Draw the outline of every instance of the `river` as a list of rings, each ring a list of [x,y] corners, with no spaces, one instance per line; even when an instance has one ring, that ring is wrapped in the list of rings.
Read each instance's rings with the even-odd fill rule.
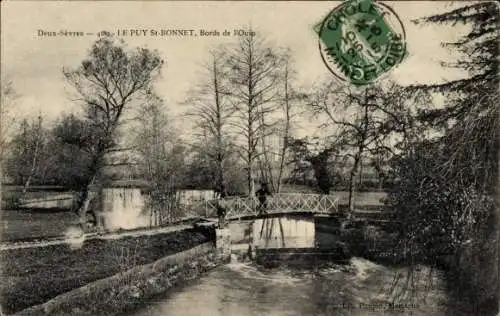
[[[440,279],[437,273],[432,273],[432,283],[427,282],[430,271],[425,266],[414,275],[413,281],[417,286],[418,292],[400,291],[406,282],[397,282],[395,291],[391,291],[394,278],[404,270],[382,266],[361,258],[352,258],[348,264],[343,265],[330,263],[314,268],[264,268],[249,262],[233,262],[215,269],[170,294],[166,297],[146,304],[142,309],[132,314],[136,316],[163,316],[167,315],[178,316],[249,316],[259,315],[280,316],[311,315],[315,316],[340,315],[368,316],[373,315],[415,315],[430,316],[445,315],[444,307],[445,297]]]

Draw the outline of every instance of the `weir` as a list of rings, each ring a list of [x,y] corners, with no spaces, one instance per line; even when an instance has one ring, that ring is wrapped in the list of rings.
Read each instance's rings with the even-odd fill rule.
[[[104,226],[109,229],[116,229],[120,228],[127,229],[142,227],[147,227],[149,223],[147,217],[143,215],[144,202],[140,188],[135,187],[128,188],[117,187],[113,188],[106,188],[102,189],[103,221]]]
[[[229,222],[225,233],[230,235],[231,253],[241,261],[248,260],[254,260],[260,263],[267,264],[276,263],[280,261],[292,261],[303,260],[310,261],[325,259],[343,261],[349,258],[348,247],[342,242],[340,234],[340,221],[333,217],[321,217],[310,214],[300,215],[284,215],[266,218],[249,219]]]

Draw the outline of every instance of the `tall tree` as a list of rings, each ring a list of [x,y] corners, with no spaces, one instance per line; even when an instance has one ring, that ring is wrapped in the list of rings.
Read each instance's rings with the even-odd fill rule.
[[[452,254],[453,260],[445,263],[451,275],[448,281],[451,289],[460,289],[460,300],[471,314],[494,315],[498,312],[499,292],[498,274],[498,230],[499,226],[498,175],[498,128],[499,124],[498,75],[498,36],[499,10],[495,2],[481,2],[470,4],[465,4],[460,8],[441,14],[420,19],[415,23],[465,23],[471,26],[467,34],[456,42],[443,44],[463,55],[454,63],[444,65],[468,71],[469,77],[438,84],[420,85],[411,88],[442,93],[447,97],[445,108],[424,110],[419,119],[442,132],[441,136],[419,145],[420,150],[414,155],[410,152],[399,164],[400,187],[406,188],[393,194],[393,205],[401,211],[400,218],[402,225],[399,238],[406,248],[414,249],[409,254],[412,259],[425,257],[436,258],[445,251]]]
[[[246,166],[248,193],[253,196],[254,190],[254,165],[260,154],[257,147],[261,140],[269,134],[269,129],[274,123],[269,121],[270,114],[275,112],[277,105],[276,101],[279,95],[277,91],[277,85],[280,79],[280,72],[283,62],[276,50],[271,47],[258,35],[242,36],[235,48],[228,51],[227,63],[230,71],[229,78],[231,86],[230,95],[236,110],[236,119],[233,124],[244,139],[244,144],[239,145],[239,153],[244,161]]]
[[[329,194],[331,189],[340,182],[342,178],[339,171],[340,161],[344,157],[339,153],[339,149],[334,143],[320,144],[316,138],[310,139],[308,137],[300,139],[289,138],[289,144],[291,159],[287,162],[295,168],[292,172],[295,181],[299,180],[303,184],[311,185],[311,179],[315,178],[317,187],[322,194]]]
[[[192,95],[187,101],[192,108],[187,114],[194,118],[195,125],[198,130],[197,135],[204,145],[209,144],[211,146],[202,146],[205,154],[213,164],[215,168],[215,190],[222,196],[227,195],[227,185],[225,177],[226,165],[228,157],[231,153],[229,149],[231,144],[228,128],[229,120],[234,112],[234,109],[229,101],[227,68],[224,63],[226,57],[222,50],[215,50],[210,53],[210,61],[205,67],[204,80],[193,90],[188,94]]]
[[[374,152],[379,148],[381,135],[379,131],[385,117],[384,113],[379,110],[381,100],[382,90],[377,86],[356,90],[346,86],[339,86],[334,82],[330,82],[313,96],[310,104],[315,114],[319,114],[326,115],[327,122],[324,126],[334,126],[336,131],[332,131],[336,139],[334,147],[344,148],[345,155],[351,158],[352,165],[349,176],[348,187],[348,207],[350,215],[354,210],[354,196],[356,177],[363,162],[363,158],[370,152]]]
[[[12,110],[14,103],[18,96],[16,92],[13,87],[13,83],[7,77],[3,77],[1,82],[1,91],[0,114],[0,159],[4,159],[8,145],[9,139],[9,135],[14,122]],[[1,166],[1,160],[0,163]]]
[[[175,175],[182,171],[182,165],[174,157],[173,152],[176,144],[179,140],[174,131],[163,100],[152,92],[148,92],[143,102],[139,107],[136,119],[130,135],[133,135],[133,152],[138,154],[139,173],[151,186],[150,194],[152,198],[151,203],[149,206],[151,225],[157,225],[162,223],[164,219],[172,217],[170,213],[174,208],[176,192],[176,187],[173,183],[173,179]]]
[[[118,43],[112,38],[102,38],[94,43],[87,57],[77,69],[64,69],[63,72],[68,83],[74,87],[84,107],[85,115],[91,129],[89,153],[92,158],[89,168],[93,178],[82,189],[79,212],[80,220],[84,221],[89,203],[89,188],[95,181],[103,165],[105,157],[116,145],[115,134],[124,112],[128,110],[132,103],[145,92],[150,90],[153,82],[162,67],[163,62],[156,51],[140,48],[128,52],[123,42]]]
[[[28,165],[29,167],[29,171],[27,175],[26,180],[23,184],[23,193],[27,193],[26,192],[31,183],[32,179],[35,175],[39,166],[41,158],[44,145],[46,145],[47,139],[44,139],[44,132],[42,124],[43,120],[42,116],[40,114],[36,121],[32,123],[32,131],[31,135],[27,135],[28,137],[31,136],[31,142],[30,146],[32,151],[31,159]]]
[[[291,57],[286,55],[283,74],[283,78],[282,107],[284,115],[283,123],[283,136],[282,134],[283,141],[281,150],[279,158],[279,169],[277,178],[276,183],[277,192],[279,193],[281,189],[282,182],[284,169],[286,164],[286,156],[288,147],[293,116],[293,104],[292,100],[293,98],[290,83],[293,77],[293,73],[291,70]]]
[[[0,114],[0,204],[2,200],[2,194],[1,196],[2,188],[2,184],[4,180],[4,162],[6,157],[7,149],[9,145],[9,135],[12,124],[14,121],[11,110],[17,96],[12,83],[7,77],[3,74],[1,82]]]
[[[34,182],[38,184],[44,184],[42,172],[47,161],[48,155],[47,149],[49,142],[49,133],[42,124],[43,118],[39,116],[30,120],[26,118],[20,122],[19,129],[13,136],[10,148],[10,156],[7,162],[8,169],[8,173],[14,180],[18,184],[23,185],[23,193],[25,193],[30,185]]]
[[[325,194],[329,194],[333,184],[330,171],[330,159],[332,155],[333,148],[326,148],[313,155],[310,155],[308,159],[311,163],[314,170],[316,181],[321,193]]]
[[[303,110],[298,106],[299,102],[304,101],[307,97],[297,89],[295,83],[296,73],[293,66],[294,62],[290,51],[286,50],[279,53],[282,60],[282,68],[278,85],[279,99],[278,99],[280,118],[275,127],[275,132],[272,136],[278,135],[280,139],[278,148],[275,148],[276,152],[272,153],[277,159],[277,167],[269,163],[268,169],[270,174],[276,173],[274,180],[273,187],[279,193],[282,186],[282,182],[285,175],[285,169],[288,164],[290,158],[289,151],[290,139],[294,130],[297,118]]]
[[[287,162],[287,165],[291,166],[292,170],[291,175],[289,180],[294,184],[300,184],[304,185],[308,184],[311,178],[312,170],[312,165],[309,160],[311,153],[308,147],[309,141],[305,138],[296,138],[290,137],[287,141],[287,146],[289,150],[290,154],[290,158]]]
[[[91,148],[90,137],[91,131],[86,121],[74,114],[67,114],[59,118],[51,132],[49,147],[50,155],[46,164],[46,169],[44,173],[49,183],[55,183],[72,190],[78,190],[87,184],[93,176],[90,173],[90,168],[91,158],[89,153]]]

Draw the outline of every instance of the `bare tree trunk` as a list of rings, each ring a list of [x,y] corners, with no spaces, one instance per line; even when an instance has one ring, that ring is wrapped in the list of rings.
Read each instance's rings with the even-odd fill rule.
[[[278,176],[277,183],[277,192],[279,193],[281,189],[281,185],[283,174],[288,144],[288,141],[291,117],[290,112],[289,94],[288,87],[288,64],[287,62],[285,69],[284,87],[285,93],[284,97],[285,115],[285,125],[283,139],[283,144],[280,157],[280,163]]]
[[[233,98],[233,103],[239,119],[234,121],[234,125],[239,129],[246,141],[244,148],[240,147],[239,151],[246,164],[248,192],[253,198],[255,191],[253,183],[253,165],[258,156],[257,152],[260,139],[263,134],[261,120],[262,115],[267,115],[275,111],[276,107],[278,72],[281,68],[281,60],[274,50],[258,37],[254,36],[240,38],[240,45],[229,52],[227,61],[231,86],[230,93]]]
[[[282,157],[280,157],[280,162],[278,175],[277,182],[277,187],[276,192],[279,193],[280,193],[282,186],[282,181],[284,169],[284,158],[283,158],[286,153],[286,148],[283,148],[282,151]]]
[[[95,173],[90,182],[85,188],[83,194],[83,200],[81,205],[77,212],[78,212],[78,216],[80,221],[80,225],[81,225],[83,231],[85,231],[86,217],[87,212],[91,201],[93,200],[94,196],[90,196],[91,192],[90,189],[91,187],[94,183],[96,178],[96,174]]]
[[[36,171],[36,166],[37,168],[39,149],[41,140],[42,126],[42,119],[39,115],[38,120],[37,129],[34,131],[38,134],[33,136],[35,136],[35,145],[31,166],[30,171],[26,180],[23,186],[22,194],[24,195],[27,191],[27,190]]]
[[[247,182],[249,194],[250,198],[254,196],[254,182],[253,173],[253,169],[251,164],[249,164],[247,168]]]
[[[266,145],[265,136],[265,128],[262,128],[263,134],[261,137],[262,148],[264,160],[262,168],[263,173],[264,173],[268,174],[264,177],[265,182],[270,182],[272,190],[275,191],[275,184],[273,175],[272,171],[272,167],[268,156],[268,149]],[[262,126],[266,126],[263,124],[265,124],[263,114],[261,117],[261,122]]]
[[[0,158],[0,216],[3,215],[2,212],[2,206],[3,202],[2,197],[3,175],[3,166],[2,168],[3,163],[2,163],[3,158],[4,157]]]
[[[362,187],[363,175],[363,161],[362,157],[360,157],[359,166],[359,175],[358,184],[358,188],[361,188]]]
[[[268,157],[267,153],[265,151],[264,156],[264,165],[265,169],[264,170],[267,174],[266,178],[266,182],[270,183],[271,185],[271,189],[274,193],[276,190],[276,186],[274,178],[272,164]]]
[[[364,114],[363,121],[361,127],[362,132],[359,136],[357,152],[354,157],[354,164],[351,170],[349,182],[349,199],[348,206],[349,212],[348,216],[352,217],[354,210],[354,188],[356,179],[356,174],[358,171],[359,166],[362,160],[363,155],[365,148],[365,144],[367,139],[367,135],[369,127],[369,113],[368,106],[364,105]],[[365,101],[367,97],[367,92],[365,89]]]
[[[218,71],[216,58],[214,55],[213,64],[213,76],[214,94],[216,110],[216,133],[217,151],[216,155],[217,171],[216,180],[217,178],[217,188],[222,198],[226,196],[225,188],[224,173],[224,161],[222,136],[222,124],[223,126],[222,110],[219,87],[219,71]]]
[[[5,126],[4,121],[5,112],[4,107],[5,107],[4,102],[4,96],[3,94],[5,94],[2,87],[2,98],[0,101],[0,216],[2,216],[2,206],[3,202],[2,198],[3,186],[3,169],[4,155],[6,148],[6,139],[5,141],[6,136],[4,130]],[[0,309],[0,316],[2,311]]]
[[[23,186],[23,190],[22,191],[23,195],[27,192],[27,188],[29,187],[31,180],[36,170],[37,158],[39,148],[39,144],[38,139],[35,144],[35,148],[32,161],[30,172]]]
[[[193,110],[188,113],[195,118],[195,130],[203,135],[196,135],[207,138],[205,139],[201,138],[200,152],[205,153],[209,167],[215,170],[210,176],[212,188],[223,197],[227,196],[228,191],[227,186],[226,171],[226,162],[231,150],[230,146],[225,142],[229,140],[230,131],[226,128],[233,123],[231,119],[237,107],[235,104],[228,101],[232,93],[228,86],[231,80],[228,74],[230,67],[227,66],[228,58],[223,50],[215,50],[211,52],[211,62],[203,67],[206,72],[206,78],[192,92],[193,97],[189,98],[186,103],[193,106]],[[248,119],[246,111],[241,111],[241,124],[246,123]],[[247,156],[244,150],[240,152],[247,163]],[[244,105],[250,104],[245,100]]]
[[[248,55],[248,60],[250,61],[248,64],[248,81],[247,90],[248,95],[247,112],[248,142],[247,146],[248,154],[247,176],[248,180],[248,186],[249,196],[253,198],[254,197],[253,166],[255,148],[254,141],[253,119],[254,101],[254,94],[253,87],[254,89],[253,76],[253,67],[252,69],[253,52],[251,48],[251,43],[247,43],[249,44]]]
[[[260,175],[259,182],[266,182],[267,180],[267,174],[265,168],[264,161],[263,163],[262,158],[259,157],[257,160],[258,160],[259,169]]]
[[[285,163],[286,155],[288,147],[287,142],[288,144],[288,136],[284,136],[283,139],[283,144],[281,152],[280,159],[279,171],[277,181],[277,192],[279,193],[281,189]],[[285,135],[288,135],[288,126],[286,126],[285,131]]]
[[[349,183],[348,207],[349,214],[347,215],[350,217],[354,211],[354,205],[355,201],[354,197],[355,185],[355,181],[359,163],[360,159],[357,155],[354,160],[354,164],[350,172]]]
[[[89,206],[94,197],[91,193],[91,187],[95,184],[98,174],[101,170],[102,163],[105,153],[105,148],[103,144],[107,141],[102,139],[98,145],[92,161],[91,165],[89,169],[91,171],[92,177],[89,182],[83,189],[82,196],[79,201],[79,207],[77,211],[82,229],[85,229],[86,215],[88,211]]]
[[[0,216],[3,216],[2,212],[3,212],[2,204],[3,204],[2,196],[3,188],[3,150],[2,148],[2,153],[0,153],[1,157],[0,158]],[[3,137],[3,135],[0,135],[0,137]],[[1,131],[1,127],[0,129]]]
[[[251,104],[252,100],[250,97],[248,108],[248,132],[247,147],[248,145],[247,152],[247,177],[248,193],[250,197],[254,197],[254,185],[253,170],[253,166],[255,154],[254,136],[252,116],[252,108]],[[251,91],[250,85],[248,90]]]

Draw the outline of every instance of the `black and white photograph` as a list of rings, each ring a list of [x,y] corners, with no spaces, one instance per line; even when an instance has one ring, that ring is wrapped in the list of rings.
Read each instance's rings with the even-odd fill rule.
[[[356,0],[334,1],[49,1],[9,0],[1,2],[0,203],[0,315],[39,316],[59,315],[116,316],[500,316],[499,66],[500,7],[496,1],[400,1]]]

